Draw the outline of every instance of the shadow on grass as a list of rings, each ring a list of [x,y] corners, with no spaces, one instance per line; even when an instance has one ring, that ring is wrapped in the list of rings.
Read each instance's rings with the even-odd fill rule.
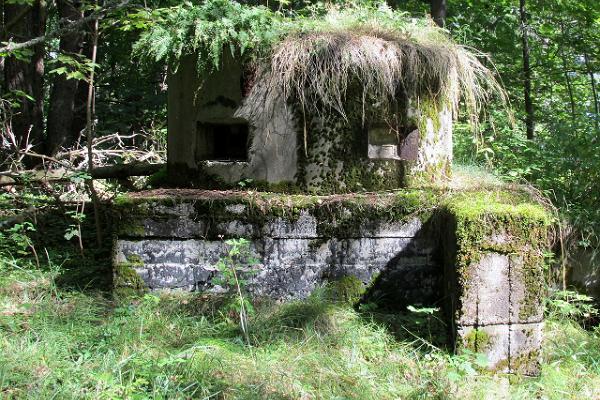
[[[81,246],[77,234],[67,241],[64,234],[75,229],[74,221],[63,211],[56,209],[37,216],[35,223],[35,231],[29,235],[40,261],[40,267],[44,269],[56,269],[58,273],[56,280],[58,288],[66,290],[89,291],[100,291],[109,292],[112,287],[112,268],[111,264],[112,252],[112,236],[109,215],[105,212],[101,214],[102,246],[97,246],[93,213],[87,213],[81,225]]]

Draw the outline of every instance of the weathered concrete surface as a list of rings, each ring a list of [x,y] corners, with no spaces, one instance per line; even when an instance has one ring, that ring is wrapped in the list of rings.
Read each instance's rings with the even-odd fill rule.
[[[256,272],[249,280],[249,290],[255,295],[281,300],[305,298],[317,287],[347,276],[355,276],[368,288],[368,298],[385,299],[388,305],[404,308],[408,305],[439,305],[447,300],[447,313],[457,347],[486,353],[492,370],[534,375],[538,372],[543,322],[542,242],[529,242],[522,238],[534,231],[541,235],[543,226],[532,216],[522,221],[502,214],[494,220],[490,215],[473,220],[470,212],[465,223],[455,211],[431,212],[432,207],[427,207],[427,218],[408,205],[430,197],[391,194],[336,196],[331,199],[309,196],[271,195],[244,200],[220,195],[211,199],[146,200],[127,206],[121,217],[114,248],[115,273],[133,270],[149,290],[224,290],[214,283],[219,272],[215,265],[228,251],[225,239],[242,237],[250,240],[252,256],[257,259]]]
[[[404,119],[414,121],[414,131],[397,134],[410,126],[390,126],[381,123],[385,116],[380,108],[371,111],[366,121],[363,113],[365,104],[353,104],[356,110],[344,117],[333,111],[313,116],[302,114],[300,105],[287,103],[283,97],[265,109],[255,110],[255,106],[245,101],[248,89],[243,65],[226,50],[222,58],[220,69],[204,77],[197,77],[195,56],[182,57],[176,70],[170,70],[168,76],[168,146],[167,163],[171,184],[202,184],[202,179],[209,179],[213,185],[234,185],[241,180],[248,179],[270,184],[293,184],[308,190],[324,193],[352,192],[358,190],[379,190],[444,182],[450,173],[452,154],[452,113],[446,109],[437,111],[408,109]],[[247,160],[215,160],[210,151],[215,147],[200,126],[204,124],[232,124],[247,123],[249,134]],[[374,129],[388,129],[397,141],[381,145],[369,142],[369,124]],[[266,84],[258,79],[253,84],[257,85]]]
[[[210,74],[205,80],[197,77],[195,57],[183,57],[176,71],[169,71],[168,80],[168,162],[169,174],[172,181],[182,184],[191,182],[208,174],[225,182],[234,184],[243,179],[251,179],[274,183],[294,181],[297,170],[297,128],[291,109],[283,102],[278,103],[269,115],[252,115],[244,113],[241,107],[243,98],[243,66],[226,51],[223,56],[221,69]],[[215,123],[244,122],[248,124],[251,143],[248,147],[248,161],[236,161],[211,160],[210,153],[211,144],[198,128],[197,123]]]
[[[527,244],[523,245],[516,237],[509,235],[505,225],[498,224],[497,229],[482,238],[465,254],[456,261],[457,244],[461,242],[461,233],[448,234],[446,248],[451,250],[445,256],[445,281],[446,295],[449,300],[449,310],[454,320],[454,334],[457,347],[485,353],[488,357],[491,369],[495,371],[535,375],[539,374],[540,353],[543,322],[543,299],[544,277],[541,263],[537,253],[540,249]]]
[[[215,266],[221,257],[226,256],[228,249],[223,240],[210,240],[202,238],[209,224],[213,225],[212,232],[225,237],[244,237],[253,238],[251,244],[253,255],[260,262],[255,267],[259,273],[251,279],[249,288],[253,293],[277,299],[305,298],[318,286],[346,275],[356,276],[368,285],[379,272],[391,269],[402,284],[391,285],[401,291],[402,287],[410,288],[414,296],[404,296],[408,304],[422,302],[420,296],[423,291],[430,298],[438,294],[440,267],[434,257],[432,243],[424,238],[416,238],[422,224],[416,217],[404,222],[371,222],[366,225],[362,237],[344,238],[328,238],[318,235],[315,217],[303,211],[296,220],[291,221],[278,217],[259,226],[233,217],[231,221],[192,221],[190,207],[179,205],[159,216],[142,216],[143,232],[138,231],[138,237],[120,237],[115,241],[114,265],[127,264],[133,257],[142,263],[133,267],[150,289],[164,289],[205,290],[211,288],[211,281],[218,272]],[[228,206],[233,213],[243,210],[244,205]],[[159,210],[164,211],[164,206],[159,206]]]

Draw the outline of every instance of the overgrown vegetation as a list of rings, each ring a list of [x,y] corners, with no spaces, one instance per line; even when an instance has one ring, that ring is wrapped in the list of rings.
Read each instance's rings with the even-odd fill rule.
[[[376,105],[379,111],[400,104],[405,107],[409,104],[419,109],[422,102],[436,105],[438,109],[449,106],[457,115],[460,99],[466,105],[473,124],[477,125],[483,107],[496,94],[505,102],[504,92],[489,69],[485,67],[472,51],[453,42],[446,32],[424,19],[410,19],[406,13],[394,10],[383,4],[366,5],[361,3],[338,7],[314,7],[307,12],[274,12],[264,7],[246,6],[226,0],[211,0],[198,5],[186,3],[168,11],[136,44],[137,53],[158,61],[169,62],[174,69],[184,56],[197,56],[197,72],[201,77],[221,67],[222,51],[229,51],[234,56],[255,64],[255,82],[240,114],[260,114],[272,110],[273,104],[285,99],[298,101],[302,109],[317,113],[332,110],[346,117],[347,96],[362,96],[362,109]]]
[[[437,330],[431,328],[438,311],[417,309],[403,315],[390,315],[364,305],[359,311],[322,290],[306,301],[283,305],[258,304],[250,322],[250,345],[244,342],[234,301],[197,294],[144,295],[123,300],[111,298],[110,240],[96,248],[90,218],[83,220],[82,184],[88,162],[84,135],[87,100],[93,101],[94,165],[137,160],[162,162],[166,143],[166,62],[191,52],[200,52],[198,68],[205,72],[216,66],[226,43],[269,75],[273,70],[290,73],[283,80],[290,96],[303,96],[294,86],[307,87],[306,76],[316,71],[318,86],[304,93],[308,107],[319,93],[334,93],[327,101],[335,110],[353,82],[344,75],[354,64],[375,95],[394,93],[389,78],[405,67],[371,71],[362,62],[387,45],[396,57],[422,41],[426,49],[474,47],[492,56],[479,59],[488,70],[497,69],[519,121],[514,127],[501,102],[482,110],[477,100],[469,113],[457,116],[461,122],[483,111],[491,117],[480,126],[480,139],[459,123],[454,136],[456,160],[467,164],[483,165],[507,179],[531,181],[559,206],[560,214],[573,229],[567,237],[574,246],[598,248],[600,219],[599,95],[597,85],[600,58],[598,52],[600,11],[595,0],[550,1],[526,0],[526,13],[520,13],[513,0],[481,1],[447,0],[446,32],[409,18],[430,13],[427,2],[416,0],[387,1],[393,10],[366,5],[325,17],[325,6],[295,1],[270,2],[267,7],[251,7],[224,0],[179,4],[166,0],[98,2],[112,11],[101,15],[99,28],[89,19],[90,2],[18,0],[0,3],[3,25],[1,42],[25,42],[46,33],[48,39],[15,52],[2,51],[0,87],[0,397],[12,398],[320,398],[481,398],[491,393],[514,398],[600,398],[600,332],[593,299],[570,291],[550,291],[541,377],[493,376],[479,370],[485,362],[478,354],[449,355],[437,342]],[[428,81],[464,64],[485,75],[476,59],[436,52]],[[323,53],[339,78],[332,92],[313,59]],[[498,182],[486,182],[469,166],[463,178],[471,184],[494,188]],[[98,184],[110,200],[116,187],[136,188],[129,181]],[[524,74],[522,33],[528,32],[531,69]],[[97,72],[95,96],[87,96],[91,65]],[[419,67],[405,77],[419,94]],[[528,80],[534,109],[526,110],[523,90]],[[358,49],[353,64],[339,56],[347,49]],[[149,49],[148,57],[132,57],[132,45],[140,40],[136,56]],[[98,59],[92,63],[93,37],[98,37]],[[55,27],[72,26],[68,35],[55,35]],[[44,159],[44,170],[22,172]],[[532,140],[526,138],[531,117],[535,123]],[[340,291],[338,298],[354,299],[353,291]],[[270,65],[275,53],[288,62]],[[448,101],[440,90],[430,95]],[[489,92],[473,92],[485,101]],[[61,212],[41,219],[52,208]],[[383,27],[371,27],[375,16]],[[309,46],[315,54],[297,51]],[[598,264],[588,260],[590,270]]]
[[[432,344],[443,331],[427,331],[435,317],[416,309],[406,314],[387,314],[376,309],[356,310],[342,298],[338,301],[324,288],[305,301],[279,305],[260,303],[250,321],[250,345],[246,344],[235,313],[226,299],[199,294],[149,294],[117,303],[103,292],[65,289],[57,279],[62,269],[52,262],[48,268],[38,269],[31,259],[11,259],[5,252],[0,259],[0,394],[7,398],[215,398],[232,399],[332,398],[385,399],[408,398],[481,398],[491,393],[501,397],[562,399],[595,398],[600,392],[600,331],[596,328],[583,330],[576,321],[589,315],[588,301],[561,296],[549,302],[541,378],[494,375],[482,371],[486,359],[469,351],[457,357]]]

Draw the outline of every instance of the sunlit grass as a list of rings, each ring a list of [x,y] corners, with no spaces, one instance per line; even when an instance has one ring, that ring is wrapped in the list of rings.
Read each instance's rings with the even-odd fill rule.
[[[547,322],[542,376],[538,378],[489,374],[478,369],[473,355],[453,356],[443,349],[437,349],[425,339],[403,339],[372,313],[359,312],[349,305],[329,301],[323,290],[305,301],[282,305],[260,304],[250,324],[252,346],[245,345],[234,316],[222,305],[223,299],[182,293],[157,296],[151,295],[118,304],[102,293],[68,292],[56,287],[51,273],[28,270],[4,270],[0,288],[0,398],[165,398],[307,398],[395,399],[400,398],[597,398],[600,393],[600,331],[586,331],[571,321],[552,319]]]

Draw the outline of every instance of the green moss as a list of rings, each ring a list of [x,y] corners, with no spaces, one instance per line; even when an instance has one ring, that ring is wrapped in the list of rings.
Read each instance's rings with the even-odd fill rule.
[[[140,294],[144,292],[148,289],[145,283],[135,269],[138,268],[143,267],[144,264],[140,256],[136,255],[127,255],[127,262],[114,265],[114,276],[113,283],[114,289],[113,293],[119,297],[123,297]]]
[[[466,335],[462,338],[464,348],[474,352],[481,352],[486,350],[491,343],[491,338],[489,334],[483,330],[479,328],[473,329]]]
[[[466,192],[451,197],[444,206],[452,233],[455,249],[452,260],[447,262],[454,266],[457,276],[457,282],[464,292],[468,291],[473,280],[472,275],[475,267],[483,254],[492,252],[507,255],[511,261],[512,278],[516,279],[524,284],[524,296],[519,307],[519,320],[526,320],[539,310],[545,285],[544,280],[543,267],[545,263],[544,255],[549,247],[548,238],[548,229],[552,219],[549,213],[522,192],[496,191]]]
[[[540,359],[541,361],[540,351],[536,349],[519,355],[515,357],[511,357],[509,365],[512,373],[519,373],[527,375],[536,374],[539,367]]]
[[[306,192],[321,194],[367,192],[397,189],[405,186],[403,162],[398,160],[377,160],[368,158],[368,136],[362,116],[363,110],[361,101],[349,101],[347,105],[348,110],[346,119],[334,113],[316,116],[306,115],[297,116],[303,125],[306,119],[306,148],[302,145],[298,150],[298,170],[296,179],[301,188]],[[298,143],[304,143],[305,137],[303,131],[298,133]],[[373,114],[373,110],[367,110],[368,115]],[[375,115],[367,118],[375,118]]]
[[[330,291],[334,300],[354,305],[360,301],[366,292],[367,288],[360,279],[352,275],[348,275],[330,283]]]
[[[296,194],[301,193],[301,189],[295,182],[289,181],[284,181],[273,183],[265,181],[259,180],[254,180],[248,184],[248,187],[259,191],[266,192],[282,193],[291,194]]]
[[[148,177],[147,185],[153,188],[169,186],[169,177],[166,165],[160,169],[160,170]]]

